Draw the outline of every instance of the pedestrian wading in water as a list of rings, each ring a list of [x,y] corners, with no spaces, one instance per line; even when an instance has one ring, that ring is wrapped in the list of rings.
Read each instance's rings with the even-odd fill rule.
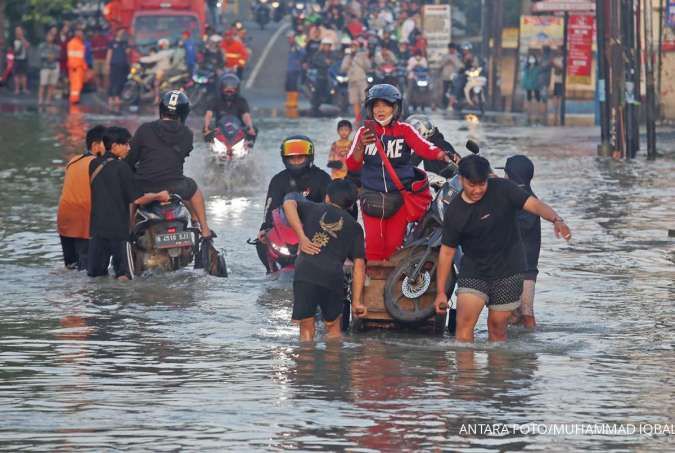
[[[459,166],[460,181],[463,187],[461,194],[450,202],[446,210],[444,232],[437,270],[436,282],[437,288],[445,288],[457,247],[461,246],[464,253],[457,286],[457,317],[456,340],[468,342],[473,341],[475,325],[484,306],[489,307],[488,332],[490,341],[506,341],[506,328],[511,312],[520,306],[526,263],[524,250],[519,235],[517,221],[518,213],[523,210],[553,223],[556,236],[568,240],[572,237],[570,230],[561,217],[550,207],[509,180],[489,177],[492,172],[488,161],[481,156],[471,155],[461,159]],[[447,309],[447,295],[440,291],[435,300],[436,312],[442,315]]]

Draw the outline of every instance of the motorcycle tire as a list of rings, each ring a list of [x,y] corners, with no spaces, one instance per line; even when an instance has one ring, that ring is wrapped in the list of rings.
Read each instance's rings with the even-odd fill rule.
[[[133,105],[138,103],[140,95],[140,86],[135,82],[129,79],[124,85],[120,97],[124,103]]]
[[[395,320],[404,324],[416,324],[427,320],[435,314],[435,308],[432,300],[436,297],[435,277],[438,255],[437,251],[433,250],[428,254],[422,267],[423,271],[419,275],[417,280],[411,287],[407,281],[407,272],[415,267],[424,257],[426,253],[426,248],[420,247],[411,251],[406,258],[402,259],[389,276],[385,284],[384,293],[384,305],[390,315]],[[454,268],[447,285],[446,292],[454,287],[456,278]],[[407,298],[404,294],[404,285],[407,285],[406,290],[420,294],[414,298]],[[427,297],[427,306],[420,306],[423,297]],[[430,298],[432,302],[428,303]]]

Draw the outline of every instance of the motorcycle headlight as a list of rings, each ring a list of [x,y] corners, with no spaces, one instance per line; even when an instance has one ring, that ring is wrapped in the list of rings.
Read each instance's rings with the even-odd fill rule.
[[[213,142],[212,147],[213,152],[219,155],[223,155],[227,153],[227,148],[225,144],[217,138],[214,138]]]
[[[130,73],[133,75],[137,74],[139,72],[139,68],[136,66],[132,66],[130,70]]]
[[[206,84],[208,81],[208,77],[202,75],[196,74],[194,74],[192,78],[192,79],[195,83],[202,84]]]
[[[241,158],[246,157],[247,153],[247,152],[245,144],[245,139],[244,141],[243,139],[238,142],[232,147],[232,156],[236,158]]]
[[[272,7],[276,9],[277,8],[279,7],[279,2],[273,2],[272,5]]]
[[[418,80],[417,85],[421,87],[425,87],[429,85],[428,81],[419,81]]]
[[[300,10],[304,9],[304,4],[302,3],[296,3],[295,8]]]
[[[273,249],[282,255],[289,256],[291,256],[291,253],[288,247],[284,246],[280,246],[274,243],[271,244]]]
[[[370,84],[371,83],[373,83],[374,78],[372,76],[368,76],[367,78],[367,82]]]
[[[338,75],[337,74],[336,79],[339,83],[347,83],[349,79],[347,76],[342,76]]]

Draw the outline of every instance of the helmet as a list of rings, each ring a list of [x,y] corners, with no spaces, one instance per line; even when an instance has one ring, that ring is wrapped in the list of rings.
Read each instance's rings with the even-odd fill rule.
[[[462,44],[461,49],[464,51],[472,51],[473,49],[473,47],[471,43],[467,41]]]
[[[280,147],[280,151],[283,163],[287,170],[294,176],[300,176],[313,166],[314,156],[314,145],[311,139],[304,135],[292,135],[283,140]],[[287,159],[292,156],[305,156],[308,158],[299,166],[292,165]]]
[[[398,119],[402,110],[402,96],[399,90],[395,86],[388,84],[378,84],[373,86],[368,90],[365,103],[366,111],[369,118],[373,120],[373,105],[376,100],[382,100],[394,106],[394,113],[392,118],[392,122]]]
[[[236,95],[239,91],[240,84],[240,80],[235,74],[231,73],[226,73],[219,79],[219,83],[220,91],[221,96],[232,96]],[[228,92],[226,95],[224,92],[226,89]]]
[[[426,115],[415,114],[410,116],[406,120],[406,122],[413,126],[423,138],[428,139],[435,133],[437,129]]]
[[[189,99],[185,93],[179,90],[172,90],[166,92],[162,95],[160,104],[159,105],[159,110],[160,118],[168,118],[180,120],[184,124],[190,112],[190,103]]]

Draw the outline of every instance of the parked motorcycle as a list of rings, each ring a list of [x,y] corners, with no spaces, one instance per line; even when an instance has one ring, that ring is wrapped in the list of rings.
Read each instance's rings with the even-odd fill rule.
[[[241,160],[248,156],[252,149],[256,138],[246,135],[245,128],[239,118],[233,115],[226,115],[219,120],[216,129],[212,133],[207,135],[206,139],[210,144],[211,151],[216,161],[221,164],[235,160]]]
[[[413,68],[408,95],[408,103],[413,111],[416,111],[418,107],[424,112],[425,108],[430,106],[431,102],[431,80],[428,68],[420,66]]]
[[[261,30],[270,22],[271,16],[271,9],[269,3],[268,5],[269,0],[258,0],[256,4],[253,5],[255,21],[259,25]]]
[[[181,198],[177,194],[172,194],[169,203],[154,202],[138,208],[133,233],[132,250],[134,271],[137,275],[147,270],[174,271],[187,266],[192,262],[197,252],[197,245],[199,241],[199,230],[191,226],[190,215]]]
[[[155,96],[155,78],[154,73],[149,70],[152,64],[147,65],[140,63],[136,63],[131,66],[127,81],[124,86],[121,93],[121,99],[125,104],[136,105],[142,102],[151,102]],[[183,87],[190,78],[190,74],[186,71],[166,77],[160,85],[159,90],[162,92]]]

